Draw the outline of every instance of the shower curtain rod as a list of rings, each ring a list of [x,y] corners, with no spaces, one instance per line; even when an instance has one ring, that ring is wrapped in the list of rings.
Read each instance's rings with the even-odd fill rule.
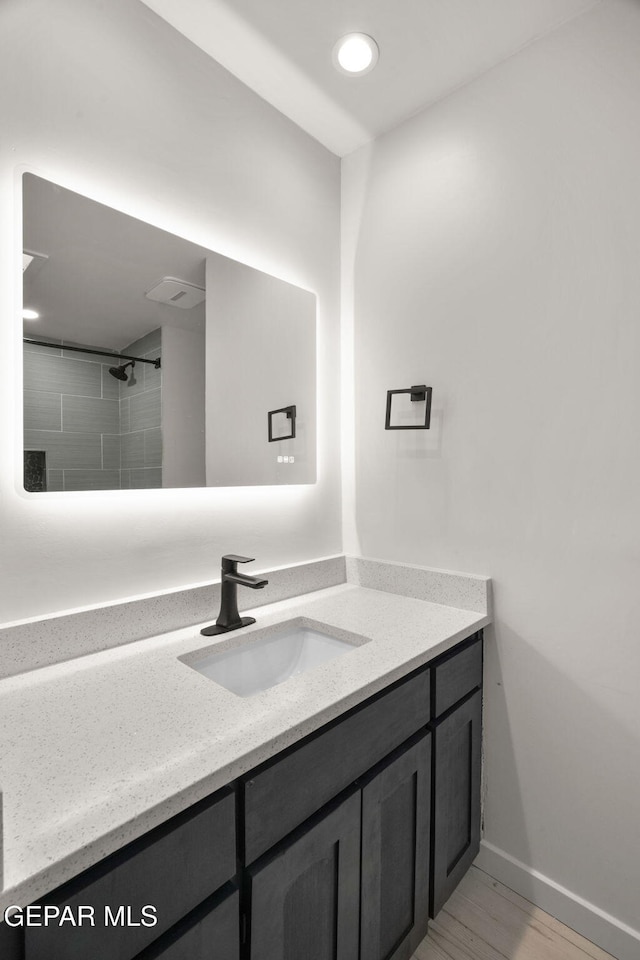
[[[139,357],[94,349],[54,343],[23,337],[23,342],[55,349],[61,349],[64,351],[72,351],[92,354],[126,360],[152,364],[158,370],[161,366],[161,359],[152,360]]]

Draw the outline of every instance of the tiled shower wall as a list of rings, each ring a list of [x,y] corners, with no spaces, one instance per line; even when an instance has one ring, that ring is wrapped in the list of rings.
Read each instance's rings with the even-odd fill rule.
[[[129,381],[120,383],[121,488],[146,488],[162,486],[162,442],[161,421],[162,389],[161,385],[162,375],[161,371],[148,364],[137,364],[132,374],[128,367]],[[129,345],[121,352],[149,359],[157,359],[161,354],[161,331],[159,328]]]
[[[53,348],[24,344],[24,450],[45,450],[47,490],[114,489],[162,485],[161,400],[161,372],[146,364],[137,364],[131,383],[118,381],[108,373],[109,366],[118,364],[118,360],[105,358],[104,364],[97,355],[65,351],[63,346]],[[135,342],[143,348],[133,355],[155,357],[160,355],[160,329]]]

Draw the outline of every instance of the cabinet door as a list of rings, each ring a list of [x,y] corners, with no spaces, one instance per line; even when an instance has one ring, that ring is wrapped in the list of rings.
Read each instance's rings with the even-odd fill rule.
[[[434,822],[431,891],[431,917],[436,916],[478,853],[480,838],[480,802],[482,695],[479,690],[435,726],[433,747],[434,751]]]
[[[292,841],[250,868],[250,960],[358,960],[359,932],[360,826],[360,794],[358,790],[307,829],[302,828]]]
[[[396,754],[363,786],[362,820],[361,957],[365,960],[407,960],[426,934],[429,904],[429,854],[431,790],[431,735],[426,733]]]

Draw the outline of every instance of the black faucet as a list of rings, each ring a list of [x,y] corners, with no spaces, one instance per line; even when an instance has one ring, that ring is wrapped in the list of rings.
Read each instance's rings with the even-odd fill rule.
[[[237,568],[238,563],[252,562],[253,558],[249,558],[236,555],[226,555],[222,557],[221,574],[221,605],[219,614],[215,624],[202,629],[201,634],[207,636],[215,635],[232,631],[256,622],[253,617],[240,617],[237,602],[237,588],[238,584],[246,586],[252,589],[262,589],[269,581],[265,579],[238,573]]]

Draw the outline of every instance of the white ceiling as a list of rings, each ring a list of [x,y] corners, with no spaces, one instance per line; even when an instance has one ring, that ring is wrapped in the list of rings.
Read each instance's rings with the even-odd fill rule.
[[[204,288],[206,249],[31,174],[23,177],[23,249],[47,256],[45,261],[28,267],[23,276],[25,306],[41,313],[38,321],[24,321],[24,335],[33,338],[61,339],[73,343],[123,351],[127,345],[158,327],[168,325],[204,329],[205,304],[186,310],[147,299],[144,293],[165,276],[175,277]]]
[[[342,157],[506,59],[526,45],[602,0],[179,0],[142,0],[145,4],[332,151]],[[348,32],[363,32],[375,37],[380,49],[380,59],[374,71],[361,77],[348,77],[333,68],[330,54],[337,39]]]

